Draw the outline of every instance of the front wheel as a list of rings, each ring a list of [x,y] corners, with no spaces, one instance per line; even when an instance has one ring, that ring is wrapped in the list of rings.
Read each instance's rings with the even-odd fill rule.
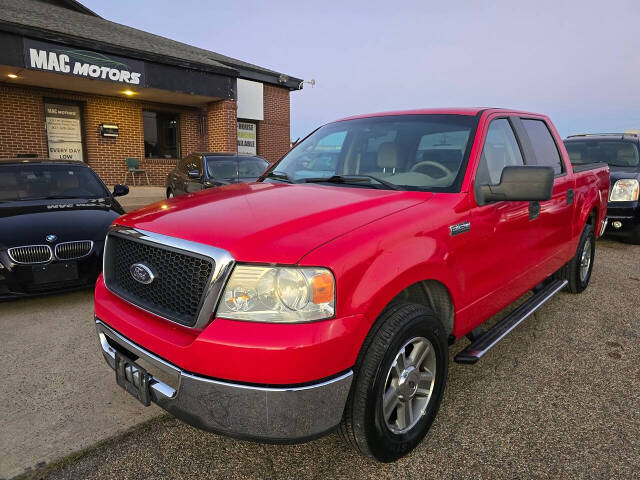
[[[400,303],[389,308],[383,313],[367,338],[354,369],[355,377],[340,427],[341,437],[361,454],[372,457],[381,462],[392,462],[413,450],[426,434],[435,418],[441,402],[445,387],[448,368],[448,352],[446,332],[432,311],[420,305],[411,303]]]

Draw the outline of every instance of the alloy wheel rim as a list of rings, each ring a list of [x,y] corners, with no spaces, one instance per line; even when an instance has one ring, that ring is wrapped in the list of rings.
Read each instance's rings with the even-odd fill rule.
[[[382,395],[382,412],[386,426],[393,434],[403,434],[411,430],[420,420],[424,416],[433,392],[436,374],[436,357],[434,348],[430,341],[423,337],[415,337],[407,342],[399,349],[387,374],[385,385]]]
[[[586,281],[590,269],[591,263],[591,254],[592,246],[591,239],[587,239],[587,241],[585,242],[581,256],[580,267],[580,278],[582,282]]]

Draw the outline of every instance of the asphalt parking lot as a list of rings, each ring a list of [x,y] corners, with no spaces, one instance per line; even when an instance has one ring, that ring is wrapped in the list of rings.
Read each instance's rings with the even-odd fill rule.
[[[440,412],[426,440],[410,455],[391,465],[381,465],[360,457],[345,447],[336,434],[302,445],[280,446],[243,442],[198,431],[160,413],[158,407],[145,408],[119,389],[99,354],[91,323],[91,293],[82,292],[0,305],[1,370],[0,415],[6,420],[0,433],[0,478],[15,475],[46,461],[50,468],[28,475],[56,479],[95,478],[294,478],[626,478],[640,478],[640,247],[609,240],[598,241],[596,262],[590,288],[581,295],[559,294],[525,322],[474,367],[451,363],[448,387]],[[126,434],[120,434],[57,466],[51,460],[92,445],[152,416],[155,420]],[[452,348],[451,357],[467,343],[463,340]]]

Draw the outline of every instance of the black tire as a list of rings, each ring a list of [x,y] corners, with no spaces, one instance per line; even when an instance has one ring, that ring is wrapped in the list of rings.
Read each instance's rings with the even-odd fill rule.
[[[569,281],[567,287],[569,292],[576,294],[580,293],[586,289],[589,283],[591,277],[595,256],[595,237],[593,227],[588,223],[584,228],[580,238],[576,252],[573,258],[562,271],[563,273],[562,277]],[[581,276],[581,271],[582,255],[585,249],[585,244],[590,240],[589,265],[586,277]]]
[[[407,303],[398,303],[384,311],[368,335],[354,367],[354,379],[339,429],[340,436],[358,452],[382,462],[394,461],[413,450],[425,436],[435,418],[441,402],[445,388],[448,368],[448,350],[447,335],[441,323],[432,311],[419,304]],[[388,428],[382,413],[382,397],[389,372],[397,354],[408,341],[417,337],[428,339],[433,348],[436,368],[434,384],[423,414],[415,417],[419,419],[416,424],[405,433],[394,433]]]
[[[166,192],[166,197],[169,198],[173,198],[174,194],[172,189],[170,188],[168,188]]]

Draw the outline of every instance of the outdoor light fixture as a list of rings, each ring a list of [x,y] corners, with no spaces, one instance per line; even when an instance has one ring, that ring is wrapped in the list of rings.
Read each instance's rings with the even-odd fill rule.
[[[126,90],[122,92],[124,94],[128,96],[132,96],[136,94],[137,93],[131,90]]]
[[[14,79],[18,78],[18,75],[13,73],[11,73],[7,74],[8,77],[12,79]]]

